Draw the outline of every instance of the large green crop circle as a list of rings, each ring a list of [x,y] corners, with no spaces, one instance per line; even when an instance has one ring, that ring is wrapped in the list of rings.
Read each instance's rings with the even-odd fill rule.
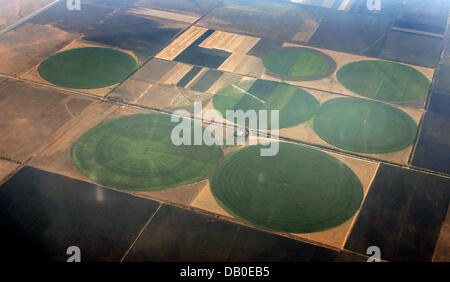
[[[392,62],[369,60],[364,60],[347,64],[340,68],[337,74],[338,81],[346,88],[360,95],[367,97],[384,101],[401,102],[405,102],[425,98],[430,87],[430,81],[424,74],[410,66]]]
[[[263,58],[263,64],[272,76],[284,79],[297,81],[308,80],[317,80],[328,76],[334,72],[336,68],[336,63],[331,57],[319,51],[313,49],[297,47],[283,47],[285,48],[276,49],[267,53]]]
[[[174,145],[171,138],[172,130],[179,123],[172,123],[170,117],[162,114],[135,114],[114,119],[104,122],[85,133],[72,147],[72,158],[79,171],[98,183],[108,186],[129,190],[154,190],[178,186],[195,182],[207,178],[217,165],[222,156],[222,152],[219,146],[195,145]],[[194,125],[189,129],[192,135]]]
[[[279,128],[283,128],[295,126],[308,120],[313,117],[320,105],[318,101],[310,94],[306,91],[298,87],[279,82],[263,80],[252,80],[230,85],[220,90],[213,98],[213,106],[226,118],[226,111],[231,110],[235,111],[240,110],[246,112],[249,110],[255,110],[257,115],[259,110],[266,110],[267,114],[267,129],[271,129],[271,110],[279,110]],[[245,125],[251,128],[259,127],[258,122],[255,126],[249,123]],[[235,122],[237,120],[232,120],[229,116],[230,121]]]
[[[316,133],[323,139],[330,144],[343,149],[356,152],[369,153],[386,153],[398,151],[407,147],[412,144],[415,139],[417,129],[417,125],[411,117],[404,112],[387,104],[356,98],[340,98],[329,100],[323,104],[315,117],[313,121],[313,126]]]
[[[279,153],[272,157],[260,156],[261,145],[245,147],[227,156],[218,168],[210,182],[211,190],[218,203],[231,214],[249,223],[263,228],[277,231],[297,233],[307,233],[325,230],[340,225],[354,215],[361,205],[364,193],[361,183],[353,171],[340,161],[326,153],[305,147],[287,143],[280,143]]]
[[[60,52],[51,56],[41,63],[38,69],[40,76],[44,79],[53,84],[64,87],[78,89],[89,89],[106,87],[120,82],[127,78],[137,67],[137,61],[130,55],[120,51],[108,48],[89,47],[78,48]]]

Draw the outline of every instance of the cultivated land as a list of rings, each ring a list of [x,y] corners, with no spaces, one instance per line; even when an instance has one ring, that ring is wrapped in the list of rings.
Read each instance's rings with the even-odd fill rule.
[[[137,63],[134,58],[127,54],[113,49],[103,48],[86,47],[84,48],[78,48],[60,52],[50,57],[41,63],[38,69],[40,76],[46,80],[56,85],[69,88],[82,89],[103,88],[121,82],[131,74],[137,67]]]
[[[449,133],[449,87],[447,82],[450,42],[445,34],[448,19],[444,0],[434,0],[426,7],[410,1],[398,6],[388,3],[377,13],[368,12],[363,1],[322,1],[321,7],[277,1],[217,0],[98,0],[85,0],[80,11],[69,11],[64,0],[0,36],[0,166],[0,202],[5,212],[0,214],[0,229],[4,230],[2,250],[4,259],[16,258],[20,253],[31,253],[35,259],[66,261],[66,246],[80,245],[83,261],[367,261],[367,246],[380,246],[384,261],[449,261],[450,216]],[[174,125],[167,114],[180,108],[193,112],[193,102],[203,101],[203,110],[280,110],[280,152],[274,157],[260,157],[261,145],[249,145],[249,141],[259,141],[252,129],[243,146],[174,146],[170,139]],[[20,5],[28,1],[5,1],[7,9],[0,5],[0,24],[26,16],[29,12]],[[219,116],[215,121],[233,125]]]
[[[332,58],[324,54],[313,49],[288,47],[286,47],[281,49],[270,51],[267,55],[263,57],[263,62],[268,71],[288,80],[316,80],[328,76],[335,71],[336,65]]]
[[[351,151],[367,153],[387,153],[401,150],[411,145],[415,138],[417,131],[417,125],[411,117],[402,111],[398,109],[383,103],[354,98],[339,98],[327,101],[321,107],[313,121],[313,127],[316,133],[323,139],[329,143],[338,147]]]
[[[433,69],[428,68],[372,59],[368,57],[354,55],[323,49],[313,48],[272,39],[247,36],[220,31],[213,31],[194,26],[181,36],[173,41],[170,45],[157,55],[158,58],[178,61],[242,75],[268,80],[281,81],[300,86],[353,96],[363,96],[382,101],[386,101],[414,108],[424,108],[427,94],[434,73]]]
[[[273,158],[260,157],[261,146],[251,146],[237,151],[228,156],[219,167],[210,183],[212,192],[221,206],[232,214],[252,224],[273,230],[296,233],[306,233],[324,230],[339,225],[351,217],[358,210],[363,198],[363,191],[362,186],[355,174],[346,166],[336,159],[324,153],[293,144],[281,143],[279,153]]]
[[[374,99],[385,101],[402,102],[420,99],[424,99],[427,95],[430,87],[430,81],[424,74],[409,66],[391,62],[377,61],[358,61],[345,65],[337,71],[337,77],[340,83],[350,90],[360,95]]]
[[[75,143],[72,149],[73,160],[80,171],[90,178],[103,185],[129,190],[157,190],[192,183],[206,178],[215,167],[222,156],[220,147],[203,145],[199,146],[191,146],[185,145],[177,146],[172,143],[171,138],[172,129],[176,126],[170,120],[170,116],[159,114],[141,114],[126,116],[104,122],[86,133]],[[191,130],[193,134],[195,126],[202,126],[197,124],[192,126]]]
[[[252,81],[245,81],[240,83],[232,84],[223,89],[213,96],[213,103],[215,108],[226,118],[226,110],[242,110],[245,112],[249,110],[267,110],[267,129],[271,129],[271,119],[270,110],[279,110],[279,127],[281,128],[294,126],[309,120],[319,108],[319,103],[314,97],[304,90],[300,88],[286,84],[272,81],[260,80],[254,80]],[[246,126],[252,127],[252,125],[246,124]],[[230,120],[232,123],[237,121]]]

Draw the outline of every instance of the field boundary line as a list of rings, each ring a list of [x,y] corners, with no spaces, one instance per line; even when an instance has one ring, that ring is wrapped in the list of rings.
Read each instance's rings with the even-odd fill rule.
[[[150,223],[159,211],[163,204],[161,203],[159,203],[158,207],[150,217],[144,225],[139,232],[137,236],[125,253],[122,257],[120,261],[121,262],[123,262],[135,245],[140,237],[147,228],[148,227]]]
[[[251,97],[255,99],[263,104],[267,103],[263,100],[250,93],[239,87],[234,84],[231,84],[234,88],[245,94],[250,96]]]
[[[50,8],[61,1],[62,0],[56,0],[52,2],[34,12],[27,16],[23,18],[0,30],[0,34],[6,33],[7,32],[19,26],[35,16],[46,10]]]

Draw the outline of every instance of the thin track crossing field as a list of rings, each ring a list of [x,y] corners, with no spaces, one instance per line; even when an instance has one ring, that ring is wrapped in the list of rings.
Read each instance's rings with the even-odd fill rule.
[[[283,83],[265,80],[250,80],[230,85],[219,91],[213,98],[213,106],[226,118],[226,110],[232,110],[234,111],[241,110],[245,112],[249,110],[267,110],[267,129],[271,129],[271,119],[270,110],[279,110],[279,128],[291,127],[302,123],[312,118],[320,106],[319,102],[310,94],[301,88]],[[254,127],[249,124],[248,127]],[[235,122],[233,119],[229,121]]]

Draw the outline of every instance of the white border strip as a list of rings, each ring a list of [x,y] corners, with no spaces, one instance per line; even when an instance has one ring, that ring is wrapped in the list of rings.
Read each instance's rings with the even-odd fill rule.
[[[61,1],[62,0],[56,0],[52,2],[43,7],[29,15],[6,27],[4,29],[0,30],[0,34],[6,33],[7,32],[13,29],[31,18],[47,9],[51,7],[57,3]]]

